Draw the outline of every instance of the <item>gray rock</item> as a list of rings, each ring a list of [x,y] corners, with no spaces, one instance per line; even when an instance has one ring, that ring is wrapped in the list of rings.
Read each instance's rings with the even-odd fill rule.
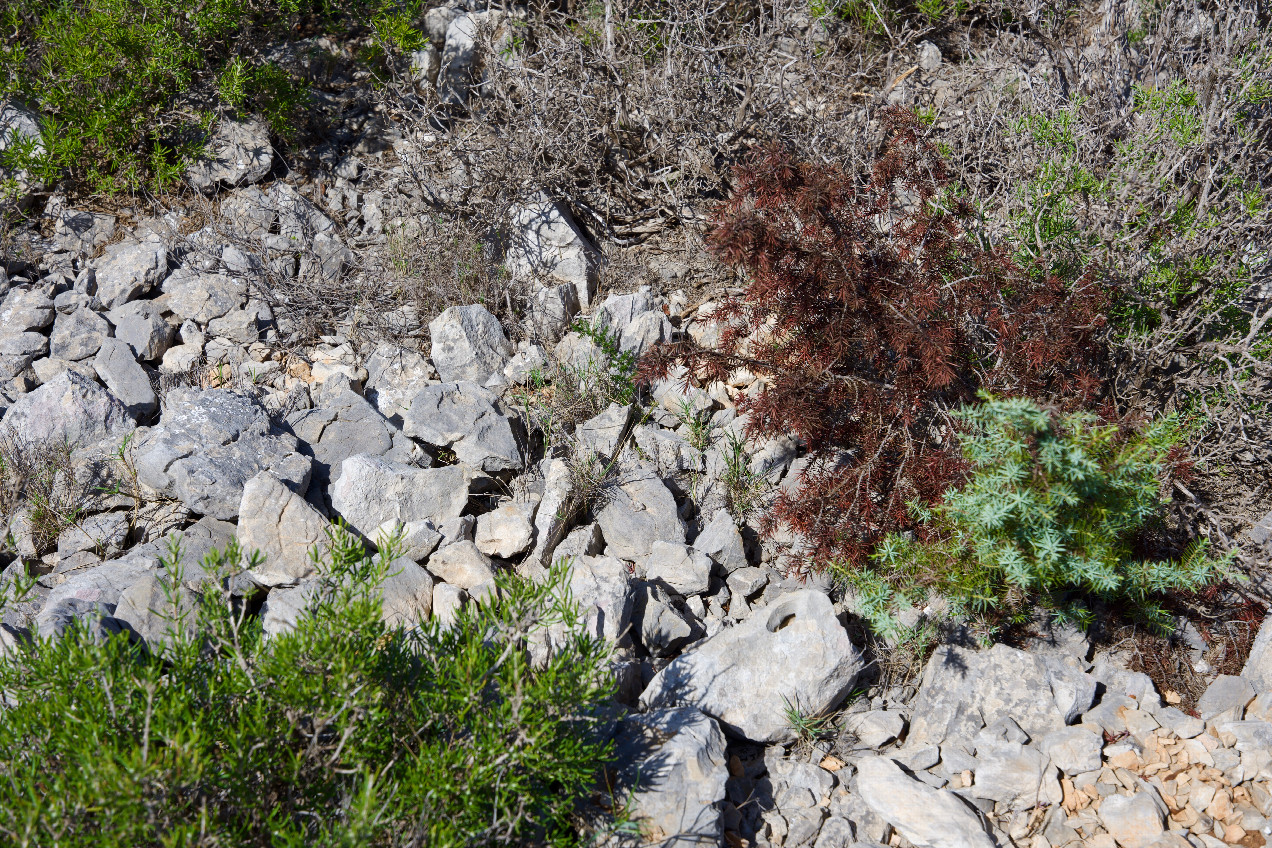
[[[597,517],[607,544],[607,554],[624,559],[639,560],[651,554],[655,541],[684,543],[685,531],[673,496],[661,479],[651,473],[638,471],[628,475],[609,491],[609,498]]]
[[[591,635],[614,642],[622,641],[631,625],[635,598],[629,574],[625,564],[609,556],[585,557],[576,558],[570,569],[569,587],[571,595],[584,615],[584,629]]]
[[[748,565],[743,539],[732,516],[725,510],[721,509],[714,514],[707,525],[694,541],[693,547],[706,554],[727,572],[733,572]]]
[[[168,258],[166,248],[160,242],[146,242],[126,241],[108,247],[104,255],[96,262],[96,305],[103,310],[110,310],[149,292],[166,275]]]
[[[939,744],[948,739],[970,739],[986,724],[991,725],[1003,717],[1012,717],[1032,738],[1039,738],[1066,725],[1067,716],[1086,695],[1077,695],[1078,691],[1094,693],[1094,685],[1079,672],[1049,667],[1043,659],[999,643],[986,652],[978,653],[949,645],[940,646],[928,662],[914,707],[914,717],[907,743],[915,745]],[[1057,693],[1064,704],[1057,704]]]
[[[435,527],[460,516],[467,504],[472,477],[471,471],[463,466],[421,469],[366,455],[357,455],[342,461],[340,474],[331,489],[331,504],[351,526],[369,540],[375,541],[382,534],[392,534],[406,527],[428,521]]]
[[[475,540],[476,547],[485,555],[506,558],[514,557],[528,550],[534,540],[534,526],[527,517],[524,504],[505,503],[493,511],[477,517]]]
[[[328,538],[329,523],[321,514],[269,472],[265,471],[254,476],[244,485],[240,507],[237,537],[241,548],[248,553],[259,551],[265,558],[261,565],[248,571],[252,581],[263,587],[291,587],[317,574],[316,554],[320,558],[325,551]]]
[[[175,330],[163,317],[161,307],[154,301],[135,301],[115,308],[108,313],[107,317],[115,326],[114,337],[129,345],[140,359],[148,361],[160,360],[173,342],[175,337]]]
[[[437,583],[434,587],[432,599],[432,608],[434,616],[442,626],[448,628],[453,625],[455,619],[467,600],[467,593],[458,587],[445,583]]]
[[[594,522],[577,528],[566,535],[554,552],[555,559],[569,561],[581,556],[596,556],[601,554],[604,548],[604,540],[598,525]]]
[[[133,349],[126,343],[116,338],[105,338],[93,361],[94,370],[110,392],[122,402],[131,416],[138,418],[151,415],[158,408],[158,402],[149,377],[141,366],[137,363]]]
[[[510,243],[506,256],[507,269],[515,277],[525,279],[548,278],[574,286],[579,305],[587,311],[596,292],[599,276],[599,261],[597,252],[566,209],[539,193],[527,203],[512,208]]]
[[[184,319],[192,320],[201,325],[205,325],[209,322],[243,306],[247,299],[247,280],[214,273],[208,273],[186,268],[175,271],[164,280],[162,288],[168,306],[172,312]]]
[[[631,414],[631,406],[613,403],[600,413],[577,427],[575,435],[580,447],[608,459],[614,456],[619,440]]]
[[[942,55],[940,49],[930,41],[924,41],[919,44],[918,64],[921,70],[928,73],[936,71],[940,66],[942,62]]]
[[[768,574],[762,569],[751,565],[737,570],[728,575],[726,583],[734,597],[748,598],[763,588],[768,582]]]
[[[32,443],[49,442],[66,442],[76,446],[93,445],[107,439],[119,439],[136,428],[136,423],[120,400],[93,381],[73,371],[69,370],[32,392],[18,398],[4,416],[1,427]]]
[[[296,628],[307,611],[311,608],[311,604],[319,590],[319,580],[311,579],[293,587],[280,587],[270,591],[260,611],[262,629],[266,637],[273,637],[292,632]]]
[[[448,382],[464,380],[486,386],[493,377],[501,381],[504,367],[515,352],[497,318],[481,305],[448,308],[429,324],[431,339],[431,359],[441,379]]]
[[[46,152],[37,117],[32,113],[13,104],[6,104],[0,110],[0,152],[6,151],[16,138],[18,144],[33,144],[31,152],[36,156]],[[18,209],[26,209],[30,204],[32,193],[40,189],[41,184],[24,169],[14,170],[0,168],[0,180],[12,180],[16,194],[14,198]]]
[[[903,715],[897,711],[872,710],[861,713],[855,713],[844,716],[843,728],[854,735],[858,743],[866,748],[877,749],[894,741],[904,733],[906,726],[906,721]]]
[[[190,636],[194,631],[196,611],[194,594],[188,589],[173,581],[171,575],[162,570],[149,571],[121,593],[113,616],[122,622],[143,639],[152,653],[160,654],[175,641],[180,632]]]
[[[527,331],[532,339],[552,343],[559,341],[567,332],[580,311],[577,289],[573,283],[562,283],[555,286],[539,286],[527,306],[527,313],[524,320]]]
[[[13,357],[25,357],[28,362],[35,357],[48,356],[50,346],[49,337],[41,333],[35,332],[21,332],[10,335],[0,336],[0,356]]]
[[[287,425],[302,444],[300,449],[314,457],[314,479],[324,486],[333,479],[346,459],[356,455],[381,457],[392,462],[408,463],[415,457],[410,440],[365,399],[349,389],[323,390],[316,408],[297,411],[287,416]]]
[[[382,415],[400,425],[401,417],[420,390],[427,386],[434,373],[432,367],[424,356],[415,351],[387,344],[380,344],[368,359],[365,365],[368,374],[363,396],[377,408]]]
[[[234,309],[222,316],[208,321],[207,330],[210,336],[223,338],[241,345],[248,345],[259,340],[261,331],[262,321],[261,310],[256,306],[251,304],[241,309]]]
[[[306,491],[312,470],[311,460],[298,452],[298,443],[294,436],[273,433],[266,411],[248,398],[222,390],[176,389],[168,395],[160,423],[137,441],[136,460],[139,481],[157,491],[178,499],[196,513],[226,520],[237,516],[246,482],[262,471],[269,471],[295,491]]]
[[[255,121],[239,122],[222,117],[203,152],[186,170],[186,180],[197,190],[211,193],[220,185],[240,186],[258,182],[268,174],[273,164],[273,153],[267,126]]]
[[[427,621],[432,613],[435,581],[430,573],[409,558],[399,557],[389,564],[387,573],[380,585],[380,595],[382,607],[382,618],[387,627],[412,629]]]
[[[870,757],[857,762],[857,789],[869,808],[893,827],[911,843],[919,848],[996,848],[983,819],[959,797],[950,791],[930,787],[905,773],[894,761],[881,757]]]
[[[795,735],[785,715],[791,707],[809,715],[820,715],[838,705],[854,683],[863,663],[837,617],[828,596],[807,588],[785,596],[773,606],[733,628],[723,630],[681,655],[655,676],[640,698],[643,706],[658,706],[678,702],[691,703],[716,718],[730,731],[750,740],[767,742],[792,740]]]
[[[653,656],[664,657],[676,655],[690,642],[700,637],[703,632],[699,622],[688,612],[678,607],[663,589],[654,583],[642,582],[637,585],[633,613],[642,644]]]
[[[474,64],[477,53],[477,37],[481,27],[489,16],[482,14],[459,14],[451,20],[447,26],[437,79],[438,92],[442,103],[458,106],[464,105],[468,98],[470,89],[473,84]]]
[[[45,291],[37,288],[15,288],[8,291],[0,305],[0,337],[15,335],[20,333],[44,330],[53,324],[55,317],[55,310],[53,302]]]
[[[114,236],[117,220],[115,216],[71,209],[62,209],[56,213],[54,225],[54,242],[65,251],[83,254],[90,254],[98,247],[104,245]]]
[[[718,843],[723,835],[717,803],[724,799],[727,778],[725,739],[715,721],[695,709],[684,707],[625,717],[618,727],[616,748],[620,788],[630,794],[633,817],[639,822],[644,839],[667,848],[685,848]]]
[[[565,509],[572,493],[571,474],[568,464],[562,459],[544,459],[539,467],[545,489],[535,516],[535,544],[526,561],[545,567],[551,564],[546,558],[553,553],[547,549],[555,534],[563,531],[563,523],[571,518],[565,515]]]
[[[692,446],[683,438],[677,434],[657,426],[643,425],[634,428],[634,438],[641,452],[648,456],[657,468],[659,475],[665,477],[675,477],[702,472],[706,469],[702,452]]]
[[[1262,623],[1242,671],[1242,676],[1251,682],[1259,693],[1272,692],[1272,613],[1269,614]]]
[[[278,226],[278,244],[285,250],[294,250],[296,245],[311,245],[319,234],[334,234],[336,227],[334,222],[324,214],[292,185],[280,181],[272,184],[266,194],[266,218],[271,210],[275,214]]]
[[[1235,719],[1240,720],[1246,706],[1257,694],[1251,682],[1244,677],[1231,675],[1219,675],[1209,686],[1197,703],[1197,714],[1206,722],[1224,713],[1231,711]]]
[[[60,560],[81,552],[90,551],[103,560],[114,558],[121,553],[126,542],[130,527],[129,514],[121,512],[109,512],[85,517],[59,534],[57,548],[58,556]]]
[[[621,336],[624,331],[640,315],[654,311],[656,307],[648,287],[641,287],[638,291],[625,294],[610,294],[596,309],[593,319],[594,325],[616,336]]]
[[[100,348],[102,340],[109,336],[111,327],[107,320],[89,308],[81,308],[71,313],[57,316],[50,339],[50,352],[53,357],[68,361],[79,361],[93,356]]]
[[[436,384],[426,387],[417,394],[403,415],[403,432],[438,448],[451,447],[461,462],[492,474],[520,470],[523,466],[520,450],[508,419],[497,408],[498,400],[493,393],[472,382],[463,381]]]
[[[968,791],[972,797],[988,799],[1001,803],[1014,810],[1024,809],[1047,804],[1059,804],[1062,799],[1061,790],[1055,767],[1045,755],[1036,749],[1014,742],[1003,741],[977,747],[974,785]]]
[[[620,349],[625,352],[629,352],[639,356],[656,345],[671,341],[676,331],[667,316],[660,311],[655,312],[647,312],[639,316],[623,331],[620,341]]]
[[[855,829],[851,821],[846,818],[831,816],[823,824],[813,848],[853,848],[853,846],[861,847],[855,840]]]
[[[1098,812],[1100,822],[1122,848],[1148,848],[1165,834],[1165,820],[1167,811],[1163,802],[1155,796],[1155,790],[1144,786],[1134,796],[1110,795],[1102,800]]]
[[[1100,736],[1085,727],[1073,726],[1055,730],[1043,737],[1039,744],[1040,750],[1048,756],[1052,762],[1066,774],[1071,776],[1097,770],[1101,767],[1102,761],[1103,740]]]
[[[490,559],[480,551],[472,541],[462,540],[439,549],[428,559],[427,567],[430,572],[445,582],[459,587],[471,593],[476,587],[489,583],[495,578]]]
[[[655,541],[644,563],[644,575],[646,579],[661,582],[680,594],[686,596],[704,593],[709,591],[712,562],[706,554],[681,544]]]

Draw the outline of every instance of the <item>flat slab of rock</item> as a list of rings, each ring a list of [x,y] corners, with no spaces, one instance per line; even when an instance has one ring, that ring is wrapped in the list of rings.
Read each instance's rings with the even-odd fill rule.
[[[378,456],[395,462],[406,463],[412,459],[412,446],[409,439],[366,400],[353,391],[344,389],[334,392],[323,392],[319,405],[312,409],[295,412],[286,418],[292,432],[302,443],[301,450],[313,456],[315,461],[314,476],[322,484],[329,482],[345,460],[354,455]]]
[[[884,757],[870,757],[857,761],[857,789],[869,808],[898,831],[911,843],[919,848],[997,848],[982,818],[956,795],[947,790],[933,788],[911,776],[892,760]]]
[[[152,414],[157,408],[158,402],[148,375],[136,360],[133,349],[126,343],[116,338],[106,338],[102,343],[93,361],[94,370],[110,392],[124,404],[130,415],[140,418]]]
[[[460,465],[422,469],[367,455],[357,455],[342,461],[339,477],[331,488],[331,504],[351,526],[373,543],[381,533],[391,534],[403,527],[429,522],[433,526],[440,526],[447,520],[458,518],[467,505],[472,476],[471,470]]]
[[[621,721],[617,730],[616,759],[619,766],[619,786],[630,798],[633,817],[640,823],[643,836],[652,844],[677,848],[687,848],[720,843],[722,826],[718,803],[725,798],[725,785],[729,775],[726,765],[725,739],[716,722],[696,709],[683,707],[627,716]]]
[[[295,436],[273,433],[267,413],[250,399],[224,390],[178,389],[169,394],[160,423],[140,439],[136,447],[138,478],[143,484],[177,499],[198,514],[229,520],[238,515],[245,484],[262,471],[268,471],[295,491],[307,490],[313,461],[299,453]]]
[[[520,470],[523,466],[521,453],[508,418],[497,409],[498,399],[492,392],[472,382],[460,381],[430,385],[418,392],[403,415],[403,430],[407,435],[439,448],[450,447],[461,462],[492,474]]]
[[[1260,693],[1272,692],[1272,613],[1270,613],[1262,623],[1242,672],[1242,676],[1251,682]]]
[[[125,241],[108,247],[105,253],[96,263],[97,292],[95,305],[102,310],[109,310],[122,305],[150,291],[167,274],[168,252],[162,243],[149,241],[145,242]]]
[[[838,705],[849,691],[862,667],[860,656],[836,616],[829,597],[815,590],[803,589],[791,593],[735,627],[725,629],[681,655],[655,676],[641,696],[641,706],[654,707],[687,703],[718,719],[727,730],[754,742],[790,741],[796,736],[786,716],[791,707],[807,715],[820,715]]]

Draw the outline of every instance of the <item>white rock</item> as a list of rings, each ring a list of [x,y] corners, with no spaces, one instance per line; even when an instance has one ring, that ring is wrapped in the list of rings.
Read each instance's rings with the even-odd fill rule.
[[[431,359],[441,379],[448,382],[466,380],[486,386],[491,379],[497,376],[502,381],[502,370],[516,351],[507,338],[497,318],[481,305],[448,308],[429,324],[431,339]]]
[[[362,454],[351,457],[341,462],[341,474],[331,488],[332,505],[354,529],[373,542],[383,532],[391,535],[403,525],[428,520],[435,526],[460,515],[467,504],[472,471],[462,466],[421,469]]]
[[[644,575],[647,580],[662,582],[681,595],[687,596],[708,592],[712,563],[707,555],[684,544],[655,541],[644,564]]]
[[[483,554],[505,558],[516,556],[526,551],[530,546],[534,537],[534,527],[527,518],[522,507],[513,503],[505,503],[492,512],[478,516],[475,539],[476,546]]]
[[[829,598],[819,591],[803,589],[784,596],[777,603],[739,625],[719,632],[675,659],[655,676],[641,696],[641,705],[651,707],[680,702],[692,704],[720,721],[725,728],[749,740],[766,742],[787,741],[796,737],[785,714],[791,707],[809,715],[820,715],[838,705],[856,680],[862,660],[836,616]]]
[[[293,586],[317,573],[314,555],[321,557],[325,550],[329,525],[326,519],[301,497],[265,470],[251,478],[244,487],[239,513],[237,537],[241,547],[248,554],[258,550],[266,558],[260,567],[248,571],[254,582],[264,587]]]
[[[597,290],[599,263],[596,249],[577,225],[568,211],[540,193],[526,203],[512,209],[510,243],[506,258],[507,269],[515,277],[526,279],[550,279],[573,285],[581,308],[587,311]]]
[[[955,794],[947,790],[935,789],[906,774],[893,760],[882,757],[869,757],[857,762],[857,789],[868,807],[898,831],[911,843],[919,848],[996,848],[983,819]]]
[[[462,540],[437,550],[429,559],[427,565],[429,571],[445,582],[459,587],[470,592],[476,587],[494,580],[494,573],[489,559],[470,541]]]

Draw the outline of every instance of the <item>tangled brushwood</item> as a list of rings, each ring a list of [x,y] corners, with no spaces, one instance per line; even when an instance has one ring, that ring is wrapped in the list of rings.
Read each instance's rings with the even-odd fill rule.
[[[964,472],[950,411],[983,391],[1053,397],[1070,407],[1096,405],[1104,396],[1106,358],[1100,341],[1108,295],[1092,274],[1071,282],[1017,263],[1004,249],[986,244],[972,228],[972,208],[961,199],[940,158],[911,113],[893,109],[885,113],[890,139],[865,182],[835,168],[794,162],[776,148],[737,171],[734,192],[720,210],[708,239],[717,256],[749,279],[743,294],[726,300],[714,315],[723,326],[718,348],[704,349],[687,340],[656,349],[640,366],[645,381],[664,379],[683,366],[685,378],[707,382],[726,379],[738,369],[747,369],[765,382],[765,390],[739,402],[754,437],[796,433],[810,456],[797,489],[780,495],[771,517],[789,524],[812,545],[809,561],[819,568],[833,561],[859,564],[885,532],[917,528],[907,503],[934,503]]]

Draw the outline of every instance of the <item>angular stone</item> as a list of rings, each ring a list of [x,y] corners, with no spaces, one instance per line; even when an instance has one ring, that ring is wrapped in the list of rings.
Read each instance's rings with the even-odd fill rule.
[[[0,110],[0,152],[4,152],[15,139],[21,144],[32,144],[31,153],[37,156],[45,153],[45,147],[37,116],[29,111],[12,104],[6,104]],[[13,188],[16,192],[14,200],[19,209],[25,209],[30,205],[32,193],[39,190],[42,184],[36,180],[24,169],[11,171],[0,166],[0,181],[12,180]]]
[[[515,352],[497,318],[481,305],[448,308],[429,324],[431,339],[431,359],[441,379],[446,382],[469,381],[486,386],[492,377],[502,381],[502,372],[507,362]]]
[[[197,190],[210,193],[221,185],[240,186],[258,182],[268,174],[273,164],[273,151],[267,126],[255,121],[239,122],[222,117],[202,154],[189,165],[186,171],[186,180]]]
[[[743,539],[732,516],[725,510],[721,509],[714,514],[707,525],[694,541],[693,547],[709,556],[727,572],[733,572],[748,565]]]
[[[417,394],[403,415],[403,432],[436,447],[451,447],[461,462],[492,474],[522,469],[521,453],[508,418],[497,409],[498,400],[493,393],[472,382],[463,381],[437,384],[426,387]]]
[[[344,460],[330,494],[333,506],[355,530],[374,543],[382,533],[391,535],[405,525],[425,521],[440,527],[446,520],[458,518],[467,505],[472,476],[471,471],[463,466],[421,469],[366,455],[357,455]]]
[[[117,220],[115,216],[71,209],[63,209],[56,214],[54,229],[54,242],[65,251],[83,254],[90,254],[98,247],[107,243],[114,236]]]
[[[129,530],[129,517],[127,513],[119,512],[110,512],[86,517],[80,520],[73,526],[59,534],[57,548],[59,560],[66,559],[77,553],[90,551],[103,560],[114,558],[121,553],[126,542]]]
[[[142,483],[162,493],[176,498],[196,513],[227,520],[237,517],[245,484],[262,471],[269,471],[298,493],[308,488],[313,462],[298,452],[298,443],[294,436],[274,433],[265,410],[248,398],[222,390],[177,389],[170,393],[160,423],[138,440],[136,449],[138,477]]]
[[[686,596],[705,593],[709,590],[712,562],[706,554],[681,544],[655,541],[644,565],[644,575],[647,580],[661,582],[679,594]]]
[[[996,848],[982,817],[955,794],[947,790],[932,788],[907,774],[892,760],[882,757],[868,757],[857,762],[857,789],[868,807],[918,848]]]
[[[1049,804],[1058,804],[1063,799],[1055,768],[1046,755],[1033,748],[1014,742],[1003,742],[978,745],[976,755],[975,783],[968,791],[972,797],[994,800],[1016,810]]]
[[[636,472],[628,475],[611,489],[609,498],[597,517],[607,544],[607,553],[620,559],[638,560],[650,554],[656,541],[683,543],[685,539],[685,530],[672,494],[657,476],[644,472]]]
[[[0,356],[13,357],[25,357],[29,363],[32,358],[48,356],[49,351],[49,337],[37,332],[22,332],[11,335],[0,336]]]
[[[866,712],[850,714],[844,718],[843,728],[854,735],[861,746],[874,749],[880,748],[900,737],[905,731],[907,720],[897,711],[871,710]]]
[[[730,573],[727,579],[726,583],[734,597],[748,598],[764,587],[768,582],[768,574],[759,567],[749,566]]]
[[[136,361],[133,349],[126,343],[116,338],[108,338],[103,341],[93,361],[94,370],[110,392],[122,402],[131,416],[138,418],[151,415],[158,409],[158,401],[148,376],[143,368]]]
[[[194,596],[189,590],[173,581],[171,575],[161,570],[148,572],[121,593],[114,614],[115,618],[127,624],[130,629],[142,638],[152,653],[160,654],[177,639],[179,634],[191,635],[194,631],[196,613]]]
[[[581,448],[607,459],[613,457],[622,434],[627,424],[632,410],[631,406],[614,403],[597,415],[576,427],[575,436]]]
[[[300,496],[267,471],[253,476],[243,487],[237,535],[241,548],[248,553],[259,551],[265,558],[261,565],[248,572],[254,583],[263,587],[293,586],[318,573],[315,555],[320,558],[325,553],[329,522]]]
[[[57,316],[50,338],[50,352],[53,357],[68,361],[79,361],[93,356],[101,346],[102,340],[109,336],[111,329],[110,323],[96,312],[86,308],[80,308],[71,313]]]
[[[1263,621],[1242,671],[1242,676],[1251,682],[1259,693],[1272,692],[1272,612]]]
[[[506,257],[507,268],[514,277],[525,279],[549,279],[573,285],[582,309],[587,310],[597,289],[599,264],[597,252],[568,211],[542,194],[538,194],[528,202],[511,209],[511,225],[510,244]]]
[[[176,338],[175,329],[163,318],[162,309],[155,301],[133,301],[111,310],[107,316],[115,326],[114,337],[129,345],[140,359],[148,361],[160,360]]]
[[[716,722],[696,709],[681,707],[625,717],[617,730],[616,761],[619,765],[619,785],[625,793],[630,793],[632,815],[640,825],[642,836],[651,843],[670,848],[692,848],[720,843],[722,832],[718,803],[724,799],[727,779],[725,740]]]
[[[689,703],[718,719],[728,730],[750,740],[766,742],[787,741],[796,737],[785,715],[791,707],[807,715],[820,715],[838,705],[849,691],[862,666],[860,656],[837,618],[827,595],[807,588],[784,596],[777,603],[739,625],[720,632],[681,655],[655,676],[640,698],[643,706],[656,706],[679,701]]]
[[[144,242],[126,241],[108,247],[104,255],[96,262],[96,305],[103,310],[111,310],[148,292],[166,275],[168,258],[166,248],[160,242]]]
[[[424,356],[415,351],[386,344],[379,345],[365,364],[368,374],[363,396],[378,409],[381,414],[401,426],[401,417],[419,391],[426,387],[434,374],[433,368]]]
[[[1241,719],[1245,707],[1257,694],[1251,682],[1244,677],[1231,675],[1219,675],[1209,686],[1197,702],[1197,712],[1201,719],[1208,721],[1225,712],[1232,711],[1237,720]]]
[[[302,443],[301,450],[313,456],[315,462],[314,477],[323,486],[332,480],[345,460],[356,455],[377,456],[393,462],[406,463],[413,459],[411,441],[365,399],[349,389],[323,390],[316,408],[291,413],[286,419],[291,431]]]
[[[642,582],[637,585],[633,613],[642,644],[653,656],[662,657],[677,655],[684,646],[702,635],[701,627],[691,614],[677,606],[665,591],[656,584]]]
[[[538,286],[527,307],[527,313],[524,320],[527,331],[532,339],[550,343],[558,342],[567,332],[580,311],[580,306],[576,287],[571,283],[564,283],[554,286]]]
[[[136,428],[136,423],[120,400],[92,380],[69,369],[35,390],[17,399],[4,415],[1,426],[29,443],[65,442],[75,446],[93,445],[109,438],[120,439]]]
[[[620,341],[620,350],[640,356],[656,345],[670,342],[675,334],[675,330],[667,316],[660,311],[647,312],[639,316],[623,331]]]
[[[432,613],[435,581],[430,573],[409,558],[399,557],[389,564],[387,573],[380,586],[383,622],[389,627],[411,629],[428,620]]]
[[[472,541],[462,540],[437,550],[428,560],[427,565],[428,570],[442,580],[470,592],[477,587],[493,581],[495,576],[490,559],[482,553]]]
[[[162,287],[169,309],[181,318],[205,325],[209,322],[243,306],[247,299],[247,280],[214,273],[208,273],[186,268],[175,270],[163,283]]]
[[[1155,790],[1144,788],[1133,796],[1111,795],[1104,798],[1099,807],[1098,812],[1100,822],[1113,837],[1121,848],[1148,848],[1165,834],[1166,808],[1159,798],[1155,798]]]
[[[569,586],[571,595],[584,616],[584,629],[592,636],[614,642],[625,636],[632,622],[635,597],[628,570],[619,560],[606,556],[589,557],[583,556],[575,559],[570,568]]]
[[[475,541],[477,547],[483,554],[505,558],[513,557],[525,552],[530,546],[534,538],[534,527],[526,516],[523,505],[512,503],[506,503],[489,513],[483,514],[477,518]]]
[[[55,319],[55,311],[53,302],[44,290],[35,288],[15,288],[8,291],[0,305],[0,337],[15,335],[20,333],[43,330],[52,325]]]
[[[1074,726],[1055,730],[1044,736],[1039,745],[1040,750],[1050,758],[1052,762],[1066,774],[1071,776],[1097,770],[1101,767],[1102,761],[1103,740],[1099,735],[1084,727]]]

